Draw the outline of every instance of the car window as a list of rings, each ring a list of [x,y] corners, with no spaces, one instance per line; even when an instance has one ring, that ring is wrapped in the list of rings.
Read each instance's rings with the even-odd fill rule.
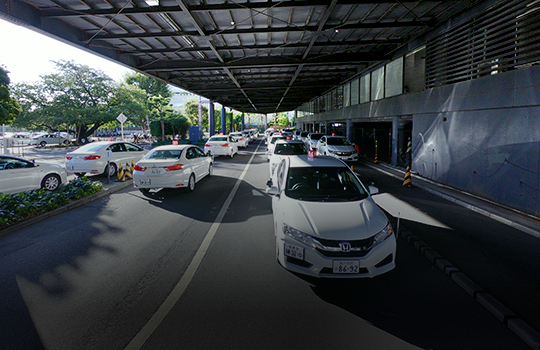
[[[75,152],[97,152],[101,150],[104,146],[103,144],[94,144],[90,143],[88,144],[83,146],[77,149]]]
[[[329,146],[330,145],[338,145],[336,146],[343,145],[352,145],[350,141],[345,138],[337,137],[333,138],[328,138],[327,142]]]
[[[278,142],[275,147],[274,154],[285,155],[296,155],[307,154],[307,150],[306,146],[302,143],[283,143],[279,144]]]
[[[193,148],[193,152],[194,151],[196,156],[199,157],[204,157],[206,156],[202,150],[198,148],[194,147],[196,148]]]
[[[11,158],[1,158],[0,161],[0,170],[5,170],[16,169],[33,167],[34,165],[33,163],[22,160]]]
[[[188,159],[192,159],[197,157],[196,152],[195,154],[194,148],[189,148],[188,150],[187,148],[186,154],[186,158]]]
[[[142,148],[135,145],[129,143],[125,143],[124,145],[127,151],[130,152],[140,152],[144,150]]]
[[[117,143],[109,146],[109,150],[111,150],[113,152],[123,152],[124,150],[123,145],[121,143]]]
[[[330,202],[353,201],[361,200],[367,198],[368,194],[356,177],[347,167],[295,167],[289,169],[285,191],[285,194],[289,197],[301,200],[310,201],[323,201]]]
[[[143,158],[147,159],[179,159],[182,153],[182,150],[178,150],[174,149],[176,150],[155,150]]]
[[[213,137],[208,140],[210,141],[227,141],[227,137]]]

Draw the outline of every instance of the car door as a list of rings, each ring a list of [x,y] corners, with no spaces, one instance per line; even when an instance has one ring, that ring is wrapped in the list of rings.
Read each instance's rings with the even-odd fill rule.
[[[12,158],[3,158],[0,167],[0,192],[9,193],[16,193],[36,189],[40,187],[39,180],[39,175],[35,165],[33,163]]]
[[[128,162],[131,166],[132,162],[135,163],[138,161],[143,157],[146,152],[144,149],[138,146],[134,145],[130,143],[123,143],[123,145],[125,149],[125,155],[126,161],[124,162]]]
[[[197,175],[198,179],[200,179],[208,174],[209,167],[209,163],[208,161],[209,157],[205,155],[203,151],[197,147],[192,147],[193,151],[197,165],[197,170],[198,168]]]

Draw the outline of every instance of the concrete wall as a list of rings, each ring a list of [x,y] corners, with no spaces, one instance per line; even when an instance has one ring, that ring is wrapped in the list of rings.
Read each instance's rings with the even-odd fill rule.
[[[299,118],[299,122],[366,121],[391,121],[393,117],[413,119],[413,144],[412,169],[423,176],[522,210],[540,216],[540,66],[534,66],[452,85],[435,88],[415,94],[408,94],[303,118]]]

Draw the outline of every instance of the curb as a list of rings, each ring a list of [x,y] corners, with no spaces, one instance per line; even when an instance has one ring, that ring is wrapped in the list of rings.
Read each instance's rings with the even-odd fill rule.
[[[519,317],[490,294],[486,292],[478,285],[434,250],[407,230],[402,227],[398,235],[418,250],[422,255],[428,259],[444,273],[449,276],[458,285],[494,316],[511,330],[533,349],[540,350],[540,333]]]
[[[116,186],[116,185],[109,188],[105,188],[99,192],[93,194],[82,198],[78,200],[69,203],[64,206],[58,208],[51,211],[32,218],[18,223],[1,230],[0,231],[0,237],[7,235],[16,231],[34,224],[67,211],[81,206],[90,202],[106,196],[113,193],[125,188],[132,186],[132,181],[126,181]]]

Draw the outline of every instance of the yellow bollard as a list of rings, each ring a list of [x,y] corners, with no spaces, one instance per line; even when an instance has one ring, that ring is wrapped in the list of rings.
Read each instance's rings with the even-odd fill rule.
[[[125,181],[125,173],[123,168],[122,163],[119,163],[119,167],[117,171],[117,181]]]
[[[412,188],[411,169],[409,165],[406,170],[405,176],[404,179],[402,186]]]

